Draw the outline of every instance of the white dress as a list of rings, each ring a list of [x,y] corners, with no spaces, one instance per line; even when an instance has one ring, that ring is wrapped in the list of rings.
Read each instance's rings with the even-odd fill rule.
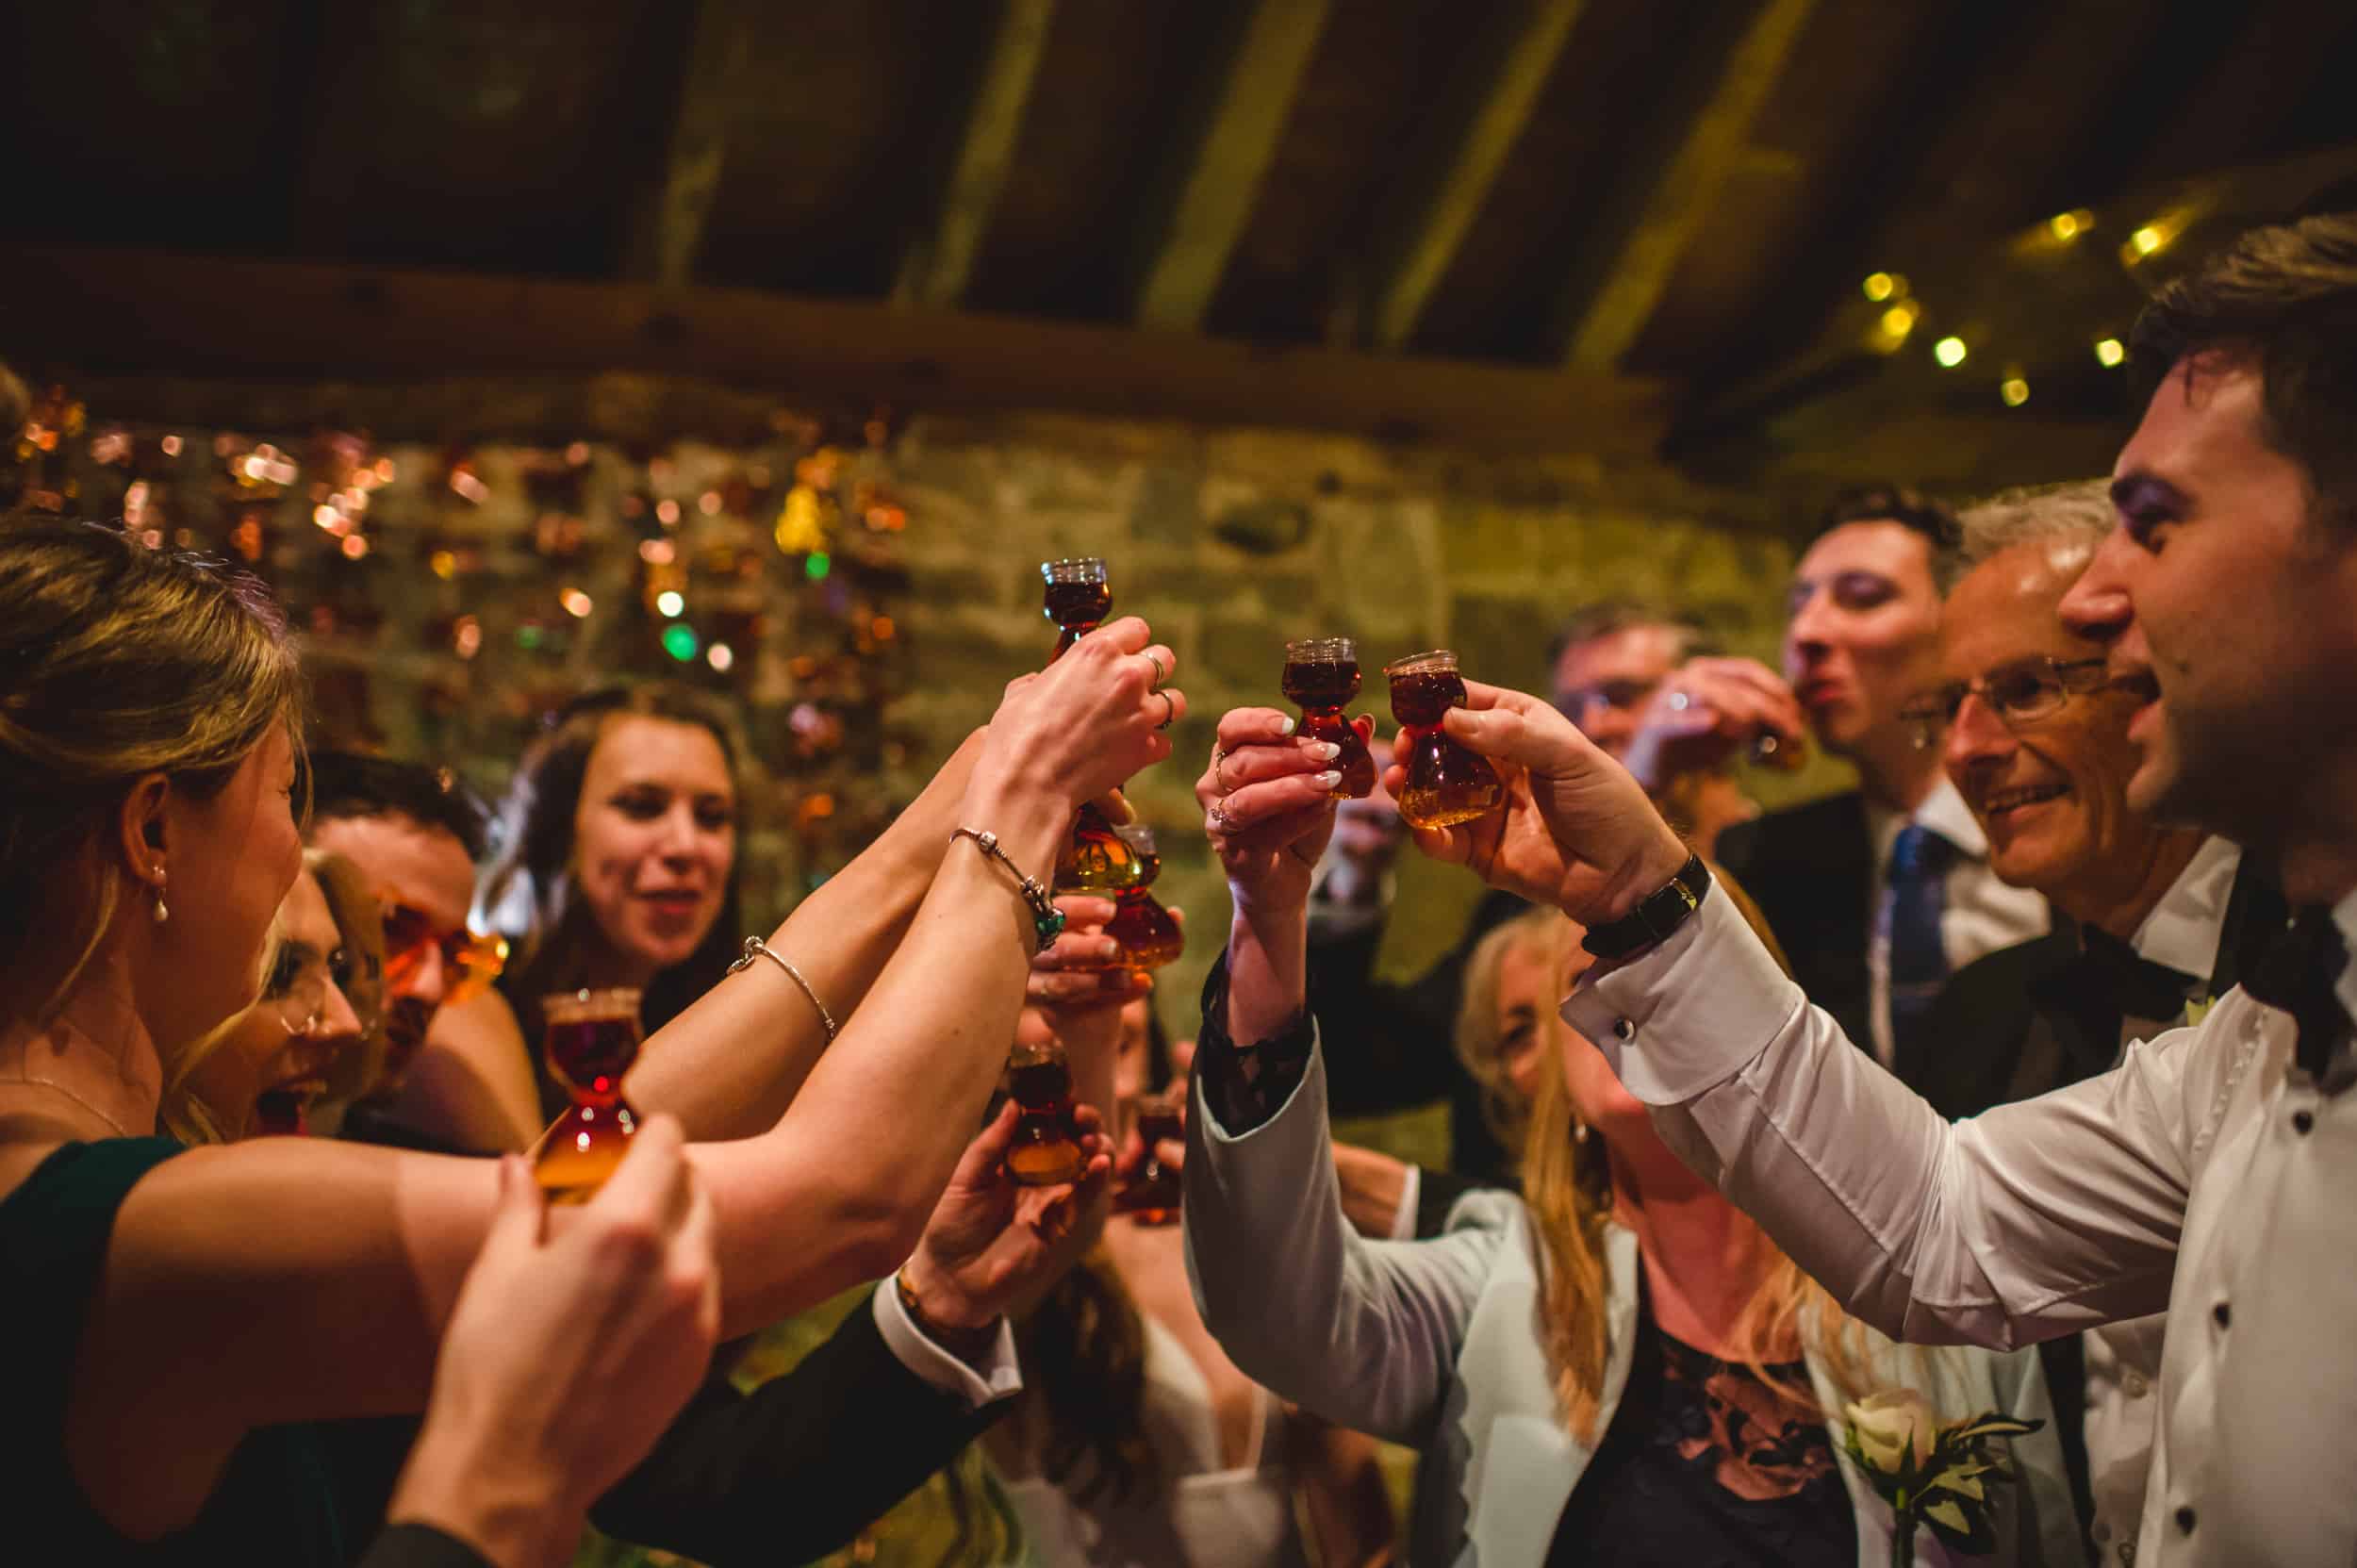
[[[1257,1390],[1258,1411],[1249,1449],[1239,1466],[1226,1466],[1207,1380],[1177,1338],[1150,1316],[1143,1318],[1146,1338],[1144,1423],[1161,1483],[1149,1494],[1142,1484],[1127,1499],[1115,1499],[1108,1488],[1085,1504],[1044,1477],[1008,1478],[1005,1489],[1022,1522],[1030,1563],[1039,1568],[1308,1568],[1284,1448],[1288,1424],[1283,1406],[1264,1389]]]

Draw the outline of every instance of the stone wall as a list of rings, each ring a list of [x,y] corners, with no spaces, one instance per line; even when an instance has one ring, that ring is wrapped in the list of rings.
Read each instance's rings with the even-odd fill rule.
[[[767,770],[749,803],[748,918],[778,915],[911,795],[1014,675],[1036,666],[1053,638],[1039,611],[1038,561],[1076,553],[1108,558],[1118,612],[1144,614],[1177,652],[1194,713],[1178,730],[1176,761],[1138,782],[1132,793],[1162,841],[1165,900],[1187,910],[1195,938],[1162,995],[1166,1022],[1186,1033],[1198,980],[1225,932],[1227,902],[1190,794],[1219,712],[1236,703],[1275,703],[1282,641],[1294,635],[1354,635],[1366,670],[1422,648],[1453,647],[1478,678],[1544,690],[1544,643],[1566,608],[1604,594],[1662,601],[1703,613],[1735,651],[1773,660],[1793,512],[1781,499],[1702,488],[1660,469],[1610,467],[1591,458],[1515,459],[1271,430],[1219,430],[1059,416],[914,417],[870,447],[851,442],[828,494],[878,498],[906,519],[889,532],[860,527],[856,502],[836,518],[832,579],[816,581],[772,538],[781,498],[816,437],[732,404],[694,439],[631,432],[647,401],[615,399],[601,383],[576,443],[536,404],[508,438],[484,415],[468,443],[387,442],[361,454],[391,478],[371,492],[363,559],[312,523],[322,477],[350,472],[329,439],[304,432],[286,410],[318,404],[317,395],[255,395],[255,423],[275,437],[157,422],[150,397],[125,461],[74,460],[86,508],[117,511],[135,473],[160,533],[217,548],[244,510],[269,521],[261,562],[310,630],[326,733],[449,761],[495,794],[540,713],[563,696],[618,673],[684,673],[734,696]],[[1410,864],[1382,968],[1409,975],[1448,945],[1475,892],[1459,873]],[[663,657],[649,541],[675,544],[699,647],[729,637],[733,668]],[[258,502],[222,476],[263,438],[301,473]],[[1830,786],[1828,765],[1757,782],[1772,801]],[[104,396],[92,394],[88,440],[107,432]],[[1361,705],[1381,712],[1379,675]]]

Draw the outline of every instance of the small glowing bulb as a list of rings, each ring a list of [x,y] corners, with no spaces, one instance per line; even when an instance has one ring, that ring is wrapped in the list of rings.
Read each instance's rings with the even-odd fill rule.
[[[2008,377],[2002,382],[2000,389],[2003,401],[2008,406],[2017,407],[2026,403],[2030,394],[2030,388],[2026,379],[2018,375]]]
[[[429,558],[430,569],[436,576],[446,580],[454,576],[457,565],[457,559],[453,552],[447,550],[437,550]]]
[[[2082,231],[2082,223],[2077,212],[2065,212],[2056,215],[2049,221],[2050,230],[2057,240],[2068,241],[2074,239]]]
[[[656,606],[660,614],[667,617],[677,617],[683,612],[684,605],[684,596],[677,591],[666,590],[657,595]]]
[[[1939,339],[1934,346],[1934,356],[1939,365],[1945,368],[1953,368],[1964,362],[1968,354],[1967,346],[1961,338],[1951,336]]]
[[[577,587],[569,589],[561,596],[561,602],[565,609],[577,619],[586,618],[592,611],[594,604],[590,595]]]
[[[725,642],[715,642],[709,646],[706,652],[706,659],[713,669],[719,672],[727,672],[733,666],[734,659],[732,648]]]
[[[1892,298],[1895,289],[1895,283],[1891,274],[1884,272],[1877,272],[1868,275],[1862,282],[1863,294],[1871,301],[1880,303]]]
[[[2100,364],[2107,368],[2116,368],[2124,362],[2125,355],[2124,345],[2117,338],[2107,337],[2097,340],[2093,346],[2094,355]]]
[[[1884,312],[1880,320],[1881,329],[1886,336],[1895,339],[1903,339],[1910,333],[1917,318],[1917,311],[1911,304],[1902,304],[1890,307]]]
[[[2131,234],[2130,245],[2138,256],[2149,256],[2159,250],[2165,242],[2165,237],[2159,229],[2151,225],[2138,227]]]
[[[349,559],[357,560],[363,558],[369,552],[369,543],[365,536],[354,534],[343,537],[341,545],[342,553]]]

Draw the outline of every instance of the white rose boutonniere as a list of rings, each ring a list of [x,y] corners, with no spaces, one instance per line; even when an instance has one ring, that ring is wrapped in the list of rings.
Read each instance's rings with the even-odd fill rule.
[[[1879,1392],[1846,1406],[1843,1449],[1893,1512],[1890,1563],[1904,1568],[1914,1561],[1914,1543],[1918,1526],[1929,1526],[1941,1540],[1959,1551],[1985,1555],[1996,1546],[1990,1482],[2011,1479],[2015,1473],[1994,1442],[2039,1430],[2044,1421],[2023,1421],[1991,1411],[1960,1421],[1944,1422],[1919,1391],[1901,1388]]]

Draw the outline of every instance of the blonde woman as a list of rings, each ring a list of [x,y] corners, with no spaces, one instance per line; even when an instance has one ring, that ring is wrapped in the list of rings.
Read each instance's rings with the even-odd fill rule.
[[[171,1050],[251,1003],[269,925],[300,870],[298,672],[281,618],[254,583],[94,526],[26,525],[0,534],[0,1341],[11,1464],[0,1467],[0,1508],[29,1560],[345,1560],[350,1545],[308,1423],[422,1409],[452,1303],[499,1206],[500,1165],[308,1139],[271,1138],[191,1150],[153,1136]],[[1132,618],[1093,633],[1045,673],[1013,683],[996,717],[893,831],[767,939],[843,1020],[839,1040],[780,964],[729,978],[651,1043],[633,1098],[733,1141],[695,1146],[670,1191],[709,1196],[725,1326],[739,1333],[898,1267],[915,1246],[998,1077],[1042,929],[1005,863],[1045,869],[1080,805],[1168,751],[1161,727],[1185,714],[1169,653]],[[659,1266],[659,1232],[644,1225],[617,1242],[618,1264]],[[997,836],[986,848],[931,831],[943,818]]]
[[[1319,759],[1275,711],[1249,708],[1222,718],[1218,754],[1196,786],[1236,903],[1228,953],[1206,988],[1185,1190],[1187,1255],[1209,1325],[1237,1366],[1315,1413],[1423,1449],[1409,1561],[1490,1568],[1757,1562],[1825,1565],[1889,1561],[1890,1514],[1860,1476],[1836,1457],[1843,1405],[1870,1394],[1911,1388],[1951,1418],[1995,1409],[2031,1420],[2052,1415],[2036,1357],[1951,1348],[1902,1351],[1843,1316],[1755,1226],[1678,1162],[1592,1047],[1554,1015],[1569,968],[1539,977],[1543,1069],[1523,1155],[1524,1197],[1476,1192],[1459,1200],[1441,1237],[1414,1243],[1365,1242],[1343,1220],[1327,1143],[1320,1043],[1303,1010],[1308,874],[1332,821]],[[2011,1445],[2020,1477],[1995,1489],[1995,1563],[2076,1563],[2082,1560],[2058,1445],[2044,1429]],[[1944,1549],[1923,1533],[1918,1561],[1944,1561]]]

